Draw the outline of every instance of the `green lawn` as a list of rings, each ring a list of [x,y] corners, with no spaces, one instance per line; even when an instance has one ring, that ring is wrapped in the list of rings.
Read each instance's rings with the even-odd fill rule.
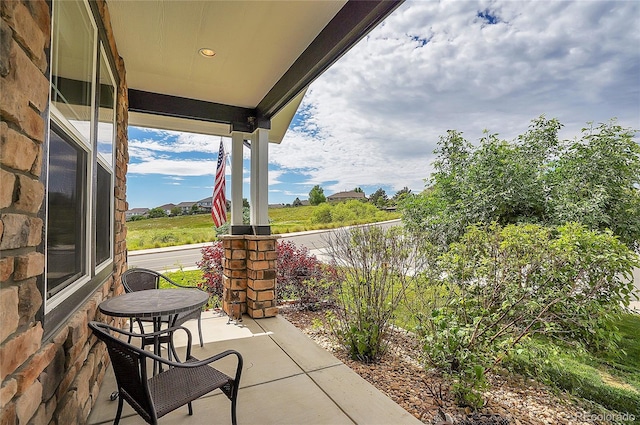
[[[203,275],[201,270],[180,270],[172,272],[162,273],[175,282],[181,285],[197,287],[203,280]],[[220,307],[220,301],[215,296],[211,296],[208,303],[205,307],[205,309]],[[162,289],[174,287],[162,280],[160,286]]]
[[[130,251],[142,249],[155,248],[188,244],[208,242],[216,239],[216,233],[212,221],[211,216],[207,214],[200,215],[167,217],[158,218],[127,222],[127,249]]]
[[[591,403],[592,410],[597,411],[603,408],[608,410],[635,416],[635,420],[623,421],[619,423],[640,424],[640,337],[640,315],[625,314],[616,324],[620,330],[622,338],[619,344],[619,350],[600,353],[592,353],[563,346],[559,347],[547,340],[537,339],[531,345],[530,349],[515,356],[507,364],[516,371],[530,375],[559,389],[570,393]],[[529,357],[533,353],[544,359],[543,365],[534,366]]]
[[[207,242],[216,240],[216,234],[210,214],[198,214],[200,215],[166,217],[127,222],[127,249],[131,251],[143,249],[164,247]],[[304,206],[292,208],[277,208],[269,209],[269,215],[271,222],[271,229],[274,234],[278,234],[311,230],[324,229],[356,224],[362,224],[373,221],[365,219],[353,222],[337,222],[325,224],[312,223],[312,217],[315,206]],[[400,214],[396,212],[379,212],[380,220],[389,220],[399,218]]]

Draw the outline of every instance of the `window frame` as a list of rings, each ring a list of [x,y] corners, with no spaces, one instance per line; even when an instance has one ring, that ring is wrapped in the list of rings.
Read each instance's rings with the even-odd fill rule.
[[[55,308],[80,287],[86,284],[91,279],[91,274],[86,256],[84,257],[83,272],[80,276],[73,280],[64,283],[60,290],[50,297],[48,295],[48,281],[47,277],[48,271],[48,239],[49,235],[48,222],[50,212],[49,209],[49,175],[47,175],[46,208],[46,219],[44,223],[45,233],[44,250],[45,248],[45,289],[43,295],[43,301],[45,305],[45,315]],[[48,132],[55,131],[64,140],[68,143],[73,143],[80,149],[84,151],[86,162],[86,168],[84,171],[84,181],[88,183],[90,175],[89,169],[91,168],[90,152],[84,144],[80,143],[67,132],[64,131],[64,125],[59,121],[58,117],[53,114],[49,117],[51,121]],[[90,245],[89,231],[88,231],[90,223],[86,221],[91,212],[87,207],[87,201],[89,198],[90,185],[88,185],[80,201],[84,203],[84,214],[85,223],[82,236],[83,240],[83,249],[85,253]],[[47,156],[47,166],[49,163],[49,153]],[[52,104],[52,113],[55,108]]]
[[[45,272],[39,280],[43,301],[40,313],[45,330],[45,338],[51,336],[56,329],[113,273],[115,253],[115,202],[118,90],[120,82],[115,61],[97,5],[87,0],[77,0],[86,10],[86,15],[93,31],[90,120],[89,140],[86,139],[55,105],[50,97],[44,156],[42,179],[47,189],[42,211],[44,234],[42,244],[45,257]],[[49,297],[48,293],[47,265],[49,256],[47,251],[49,232],[48,225],[49,211],[49,151],[50,135],[54,130],[65,142],[74,144],[86,154],[86,173],[84,178],[87,183],[83,198],[83,241],[82,258],[84,270],[82,276],[69,282],[64,282],[65,287]],[[101,61],[103,61],[108,74],[107,78],[113,89],[113,103],[111,165],[98,153],[99,108]],[[109,231],[109,257],[97,265],[97,230],[96,221],[93,217],[96,212],[97,176],[99,164],[110,176],[109,211],[108,215]],[[51,18],[51,30],[52,44],[50,50],[50,60],[52,64],[56,50],[54,27],[57,2],[53,2]],[[53,87],[53,66],[49,66],[50,92]]]
[[[93,262],[95,265],[94,270],[96,274],[98,273],[113,263],[114,256],[115,236],[115,172],[117,128],[117,119],[116,115],[117,101],[117,88],[116,79],[104,45],[104,41],[98,37],[98,44],[99,56],[97,63],[96,90],[94,90],[96,98],[95,107],[95,141],[94,145],[96,161],[95,163],[96,169],[94,174],[96,179],[94,183],[96,189],[95,194],[95,202],[93,202],[93,210],[97,211],[97,199],[98,193],[97,186],[97,179],[98,167],[102,166],[110,175],[110,183],[109,204],[110,208],[109,231],[108,239],[109,241],[109,257],[100,263],[97,263],[97,241],[92,248]],[[100,98],[100,89],[101,71],[100,60],[104,61],[105,66],[107,70],[107,76],[113,88],[113,98],[112,107],[113,115],[111,123],[112,127],[111,142],[112,140],[111,157],[111,164],[107,163],[98,150],[99,139],[98,135],[100,122],[99,118]],[[97,240],[97,225],[93,222],[92,231],[93,237]],[[97,212],[92,215],[97,218]]]

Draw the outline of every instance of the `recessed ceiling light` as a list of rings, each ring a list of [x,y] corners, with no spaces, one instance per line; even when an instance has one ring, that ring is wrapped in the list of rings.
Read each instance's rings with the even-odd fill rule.
[[[201,48],[200,50],[199,48],[199,53],[204,57],[210,58],[214,57],[216,53],[212,49],[206,48]]]

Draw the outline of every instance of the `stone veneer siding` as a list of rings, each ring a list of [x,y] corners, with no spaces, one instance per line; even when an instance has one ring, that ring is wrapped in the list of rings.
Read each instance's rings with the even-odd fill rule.
[[[225,236],[221,237],[225,253],[223,263],[223,310],[232,317],[239,317],[239,313],[246,313],[253,318],[274,317],[278,311],[275,300],[276,282],[276,265],[277,255],[276,246],[277,236]]]
[[[125,216],[127,205],[125,195],[127,161],[127,90],[123,60],[117,54],[106,3],[102,0],[96,3],[102,17],[110,46],[116,60],[120,84],[117,90],[116,120],[117,124],[115,183],[115,217],[114,272],[98,289],[50,338],[43,340],[43,324],[36,317],[44,299],[36,285],[37,277],[44,273],[45,258],[42,252],[43,221],[37,216],[44,203],[45,189],[40,177],[43,161],[43,144],[46,140],[49,93],[49,53],[51,26],[50,2],[42,0],[1,0],[0,5],[0,332],[0,424],[80,424],[85,422],[94,403],[108,363],[105,346],[89,333],[87,322],[91,320],[112,320],[96,311],[98,304],[104,299],[123,292],[119,277],[126,267]]]

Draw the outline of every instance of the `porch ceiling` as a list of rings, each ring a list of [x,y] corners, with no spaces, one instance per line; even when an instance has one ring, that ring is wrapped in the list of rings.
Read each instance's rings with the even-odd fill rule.
[[[266,126],[271,119],[271,142],[280,142],[309,84],[396,8],[402,1],[356,1],[352,0],[312,1],[216,1],[135,0],[131,1],[108,1],[112,27],[120,55],[124,58],[130,95],[130,124],[228,136],[232,130],[251,131],[257,126]],[[205,58],[197,52],[202,48],[209,48],[217,52],[213,58]]]

